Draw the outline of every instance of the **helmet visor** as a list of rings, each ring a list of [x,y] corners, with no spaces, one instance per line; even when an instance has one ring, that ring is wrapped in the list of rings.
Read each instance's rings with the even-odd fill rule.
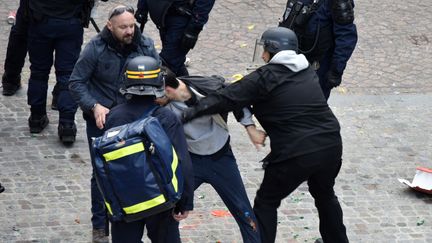
[[[165,91],[164,86],[158,87],[152,86],[142,85],[140,86],[133,86],[126,88],[121,88],[120,91],[123,95],[127,94],[131,94],[141,96],[155,96],[155,98],[161,98],[165,96]]]
[[[264,42],[262,40],[258,39],[256,39],[255,44],[254,51],[252,59],[252,63],[255,64],[265,64],[261,57],[264,49]]]

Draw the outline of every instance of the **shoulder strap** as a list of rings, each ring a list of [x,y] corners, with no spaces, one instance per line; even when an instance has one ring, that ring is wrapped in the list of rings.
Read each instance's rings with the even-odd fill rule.
[[[225,80],[223,77],[215,75],[211,76],[182,76],[177,78],[181,80],[190,87],[192,87],[201,94],[205,96],[214,92],[222,88],[224,84]]]

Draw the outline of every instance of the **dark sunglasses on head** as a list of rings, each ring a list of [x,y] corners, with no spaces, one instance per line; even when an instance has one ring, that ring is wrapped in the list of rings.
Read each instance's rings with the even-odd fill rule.
[[[123,6],[115,8],[110,11],[108,20],[109,20],[114,17],[122,14],[127,11],[128,12],[132,14],[134,14],[134,8],[131,6]]]

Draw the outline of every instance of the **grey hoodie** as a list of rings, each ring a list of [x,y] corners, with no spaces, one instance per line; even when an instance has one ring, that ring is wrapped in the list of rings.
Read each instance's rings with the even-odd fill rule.
[[[291,50],[286,50],[276,53],[273,57],[269,62],[269,63],[276,64],[281,64],[285,66],[294,72],[298,72],[305,69],[309,66],[309,63],[306,58],[303,54],[297,54],[295,51]]]

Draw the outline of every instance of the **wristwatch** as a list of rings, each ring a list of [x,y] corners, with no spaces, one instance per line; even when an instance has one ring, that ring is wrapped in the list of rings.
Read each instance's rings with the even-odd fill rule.
[[[91,111],[95,111],[94,110],[98,103],[96,103],[92,106]]]

